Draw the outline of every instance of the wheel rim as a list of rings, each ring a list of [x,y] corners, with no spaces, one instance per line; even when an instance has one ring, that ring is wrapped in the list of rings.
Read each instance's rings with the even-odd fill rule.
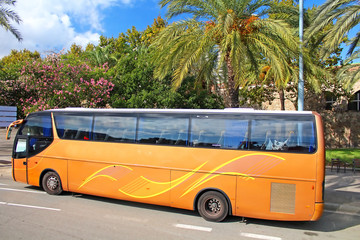
[[[53,191],[57,189],[59,185],[59,181],[58,181],[57,177],[53,176],[50,176],[47,181],[47,188]]]
[[[207,200],[205,208],[207,213],[211,215],[216,215],[220,213],[222,209],[221,201],[220,201],[216,198],[212,198],[208,200]]]

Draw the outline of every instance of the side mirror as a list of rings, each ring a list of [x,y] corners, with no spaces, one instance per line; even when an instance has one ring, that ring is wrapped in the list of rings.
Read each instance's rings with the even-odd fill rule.
[[[6,136],[6,140],[10,140],[11,137],[12,127],[9,127],[7,130]]]
[[[25,121],[22,119],[18,120],[17,120],[12,123],[8,126],[6,136],[6,140],[9,140],[11,137],[12,128],[17,125],[20,125]]]

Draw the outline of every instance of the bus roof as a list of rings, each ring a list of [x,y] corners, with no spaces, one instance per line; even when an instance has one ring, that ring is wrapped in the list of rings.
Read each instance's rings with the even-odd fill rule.
[[[261,114],[268,114],[291,115],[311,115],[314,113],[310,111],[282,111],[260,110],[256,110],[248,108],[237,108],[215,109],[159,109],[123,108],[102,109],[90,108],[84,108],[68,107],[70,108],[59,109],[55,109],[47,110],[45,111],[60,112],[64,112],[99,113],[167,113],[190,114],[222,114],[227,113],[227,114],[231,113],[236,114],[242,113]]]

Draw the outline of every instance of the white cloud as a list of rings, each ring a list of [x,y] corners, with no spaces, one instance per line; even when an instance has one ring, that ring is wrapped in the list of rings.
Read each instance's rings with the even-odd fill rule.
[[[73,43],[85,46],[89,43],[94,43],[96,44],[103,29],[102,22],[103,18],[102,11],[107,8],[118,5],[126,5],[131,6],[135,0],[30,0],[17,0],[16,6],[12,8],[22,18],[22,23],[19,25],[13,24],[13,26],[19,30],[24,40],[20,44],[10,32],[6,32],[4,29],[0,28],[0,58],[9,54],[12,49],[27,49],[32,51],[36,50],[43,54],[46,51],[58,51],[64,48],[68,48]]]

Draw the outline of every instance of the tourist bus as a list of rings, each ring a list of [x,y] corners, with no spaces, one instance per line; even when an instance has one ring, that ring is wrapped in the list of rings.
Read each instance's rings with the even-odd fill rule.
[[[165,109],[97,109],[67,108],[43,111],[29,114],[24,120],[18,120],[9,126],[9,131],[16,124],[19,128],[15,138],[12,159],[12,174],[15,181],[42,187],[47,193],[56,195],[66,191],[118,199],[198,211],[203,218],[209,221],[222,221],[227,215],[274,220],[299,221],[317,221],[322,215],[324,203],[324,160],[325,156],[323,127],[320,115],[313,112],[269,111],[259,111],[248,109],[205,110]]]

